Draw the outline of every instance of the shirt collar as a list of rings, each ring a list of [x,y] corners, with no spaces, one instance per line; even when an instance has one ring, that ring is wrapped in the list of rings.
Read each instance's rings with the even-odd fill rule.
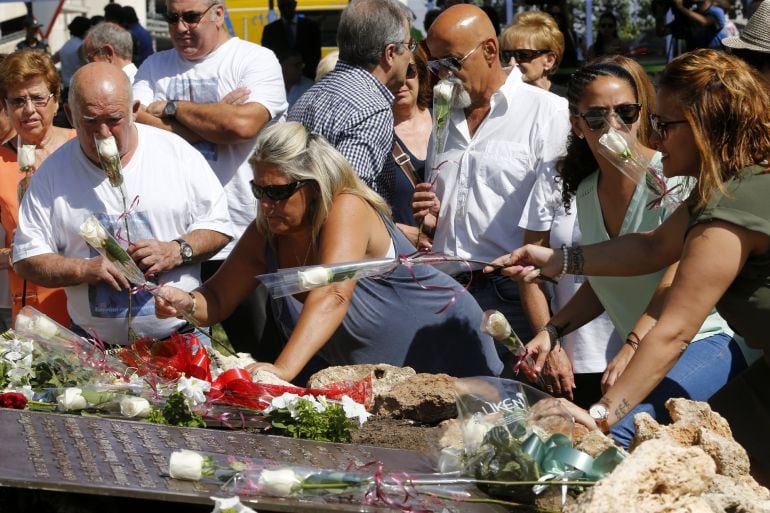
[[[395,98],[392,92],[379,80],[371,73],[359,66],[348,64],[342,61],[338,61],[335,67],[335,71],[338,71],[355,74],[373,83],[379,90],[388,103],[392,104]]]

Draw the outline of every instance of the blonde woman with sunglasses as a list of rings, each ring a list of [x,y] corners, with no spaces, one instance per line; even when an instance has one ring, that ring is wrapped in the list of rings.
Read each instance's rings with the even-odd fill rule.
[[[577,217],[572,230],[561,242],[567,246],[605,241],[627,234],[655,229],[668,217],[665,208],[647,206],[654,197],[643,180],[636,184],[601,155],[599,139],[610,126],[637,136],[650,133],[650,122],[642,107],[654,108],[642,78],[636,80],[628,63],[600,62],[583,67],[572,76],[568,91],[572,128],[566,156],[558,165],[562,207],[567,213],[574,209]],[[639,342],[656,322],[668,287],[676,271],[675,264],[658,272],[636,277],[591,277],[561,276],[559,288],[570,282],[580,285],[569,300],[557,303],[553,317],[540,317],[540,322],[549,321],[528,346],[535,352],[549,355],[546,375],[555,393],[577,401],[585,408],[597,402],[622,374],[638,348]],[[693,343],[664,381],[641,402],[632,413],[646,412],[661,421],[669,420],[664,404],[669,397],[687,397],[705,401],[746,365],[746,361],[723,320],[713,311],[692,339]],[[566,337],[606,311],[620,339],[594,338],[600,331],[596,325],[592,327],[593,337]],[[624,418],[613,426],[612,435],[621,445],[628,446],[635,431],[630,406],[620,405]],[[558,193],[542,186],[539,197],[559,203]],[[661,154],[644,147],[645,157],[660,167]],[[529,215],[534,216],[539,209],[530,204]],[[573,366],[579,376],[576,390]],[[529,229],[537,228],[534,220],[529,223]],[[539,312],[530,308],[530,317]],[[529,301],[531,293],[521,295]]]

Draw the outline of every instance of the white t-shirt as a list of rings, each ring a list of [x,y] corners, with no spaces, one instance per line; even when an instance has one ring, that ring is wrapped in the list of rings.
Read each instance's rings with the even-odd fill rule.
[[[268,110],[273,120],[280,119],[287,109],[286,93],[280,65],[272,51],[255,44],[236,38],[231,38],[203,59],[198,61],[184,60],[175,49],[155,53],[146,59],[140,67],[134,81],[133,96],[145,106],[156,100],[184,100],[199,103],[213,103],[221,101],[224,96],[239,87],[247,87],[251,92],[249,101],[259,103]],[[248,161],[255,147],[255,139],[229,144],[217,144],[203,141],[194,145],[208,161],[225,189],[231,218],[236,232],[236,239],[240,237],[248,224],[255,219],[257,204],[248,182],[254,177]],[[235,239],[213,258],[225,259],[235,245]]]
[[[133,84],[136,75],[138,70],[134,63],[133,62],[129,62],[129,63],[122,67],[122,71],[127,75],[131,83]]]
[[[124,182],[132,206],[128,217],[131,240],[155,239],[161,241],[170,241],[198,229],[212,230],[233,236],[223,188],[204,159],[177,135],[137,123],[138,146],[129,163],[123,168]],[[80,225],[91,215],[95,215],[123,246],[127,247],[124,223],[119,217],[125,211],[120,193],[110,185],[105,173],[84,155],[77,139],[73,139],[50,156],[35,174],[20,206],[19,223],[14,239],[14,262],[38,255],[53,253],[72,258],[94,258],[98,254],[80,237]],[[69,315],[75,323],[110,343],[127,343],[128,294],[125,290],[118,292],[104,284],[84,284],[65,287]],[[139,336],[166,337],[185,322],[178,319],[159,320],[155,315],[153,298],[146,291],[132,295],[132,326]],[[155,278],[156,283],[170,284],[190,291],[200,284],[200,264],[191,264],[178,267]]]
[[[551,93],[524,83],[519,70],[513,67],[504,85],[490,98],[491,110],[471,138],[463,109],[453,109],[449,118],[445,151],[434,156],[435,134],[431,138],[429,162],[442,165],[430,174],[436,177],[436,191],[441,203],[432,250],[450,255],[490,261],[522,245],[523,232],[518,223],[537,175],[551,173],[557,160],[565,151],[566,139],[570,129],[567,100]]]
[[[533,231],[550,231],[549,245],[553,248],[560,248],[562,244],[573,246],[581,243],[581,236],[574,196],[568,214],[562,204],[560,187],[554,182],[553,174],[538,176],[523,212],[519,226]],[[609,362],[619,351],[624,341],[614,328],[612,321],[605,312],[598,317],[572,333],[562,336],[561,343],[573,366],[573,370],[576,374],[604,372]],[[562,309],[586,280],[586,276],[565,275],[554,285],[546,283],[546,288],[551,298],[551,310],[556,313]]]

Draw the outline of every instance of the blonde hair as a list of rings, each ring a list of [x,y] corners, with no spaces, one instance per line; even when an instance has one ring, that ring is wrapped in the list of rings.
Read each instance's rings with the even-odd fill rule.
[[[765,82],[757,72],[739,58],[712,49],[700,49],[682,55],[667,65],[659,81],[659,90],[669,94],[675,95],[694,136],[701,162],[696,189],[693,194],[695,210],[701,210],[716,192],[726,193],[724,183],[739,174],[743,168],[766,160],[770,154],[770,93]]]
[[[383,216],[390,217],[390,209],[385,200],[361,181],[345,158],[324,138],[317,134],[308,132],[302,124],[295,122],[287,122],[273,125],[261,131],[257,139],[255,152],[249,161],[253,169],[259,163],[268,163],[278,167],[290,180],[313,180],[318,188],[318,196],[313,207],[312,218],[313,244],[316,244],[321,230],[327,218],[335,197],[343,193],[353,194],[360,197]],[[270,235],[266,221],[260,210],[256,220],[258,230],[269,239]]]
[[[543,11],[525,11],[516,15],[511,23],[499,37],[500,48],[507,50],[514,50],[514,42],[521,39],[531,39],[536,49],[550,50],[554,54],[556,61],[552,69],[547,70],[546,75],[552,75],[558,68],[563,58],[565,45],[564,37],[553,17]]]

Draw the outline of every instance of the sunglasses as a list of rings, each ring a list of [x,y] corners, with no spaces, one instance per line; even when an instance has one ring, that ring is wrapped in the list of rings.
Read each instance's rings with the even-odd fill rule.
[[[658,134],[661,140],[666,140],[668,133],[668,126],[677,124],[687,123],[687,120],[660,121],[660,117],[654,114],[650,114],[649,119],[652,130]]]
[[[534,50],[526,49],[515,49],[513,50],[501,50],[501,55],[503,63],[509,63],[512,57],[518,63],[526,63],[530,62],[541,55],[542,55],[552,52],[547,49]]]
[[[630,125],[636,122],[639,118],[641,107],[640,103],[630,103],[615,106],[611,109],[605,108],[594,108],[578,114],[586,123],[590,130],[598,130],[606,128],[607,124],[607,119],[611,112],[614,112],[625,125]]]
[[[409,63],[406,72],[406,79],[412,79],[418,76],[418,71],[415,63]]]
[[[442,67],[448,69],[451,73],[456,73],[460,71],[464,62],[479,48],[484,44],[484,40],[462,57],[451,56],[428,61],[427,66],[428,68],[433,74],[438,75]]]
[[[202,12],[189,11],[182,13],[174,13],[168,12],[163,15],[168,25],[177,25],[180,19],[188,26],[197,25],[203,17],[210,9],[219,4],[212,4],[207,9]]]
[[[259,186],[252,179],[250,183],[253,195],[256,199],[260,200],[266,197],[274,201],[281,201],[289,198],[298,190],[307,184],[313,182],[313,180],[299,180],[288,184],[280,185]]]

